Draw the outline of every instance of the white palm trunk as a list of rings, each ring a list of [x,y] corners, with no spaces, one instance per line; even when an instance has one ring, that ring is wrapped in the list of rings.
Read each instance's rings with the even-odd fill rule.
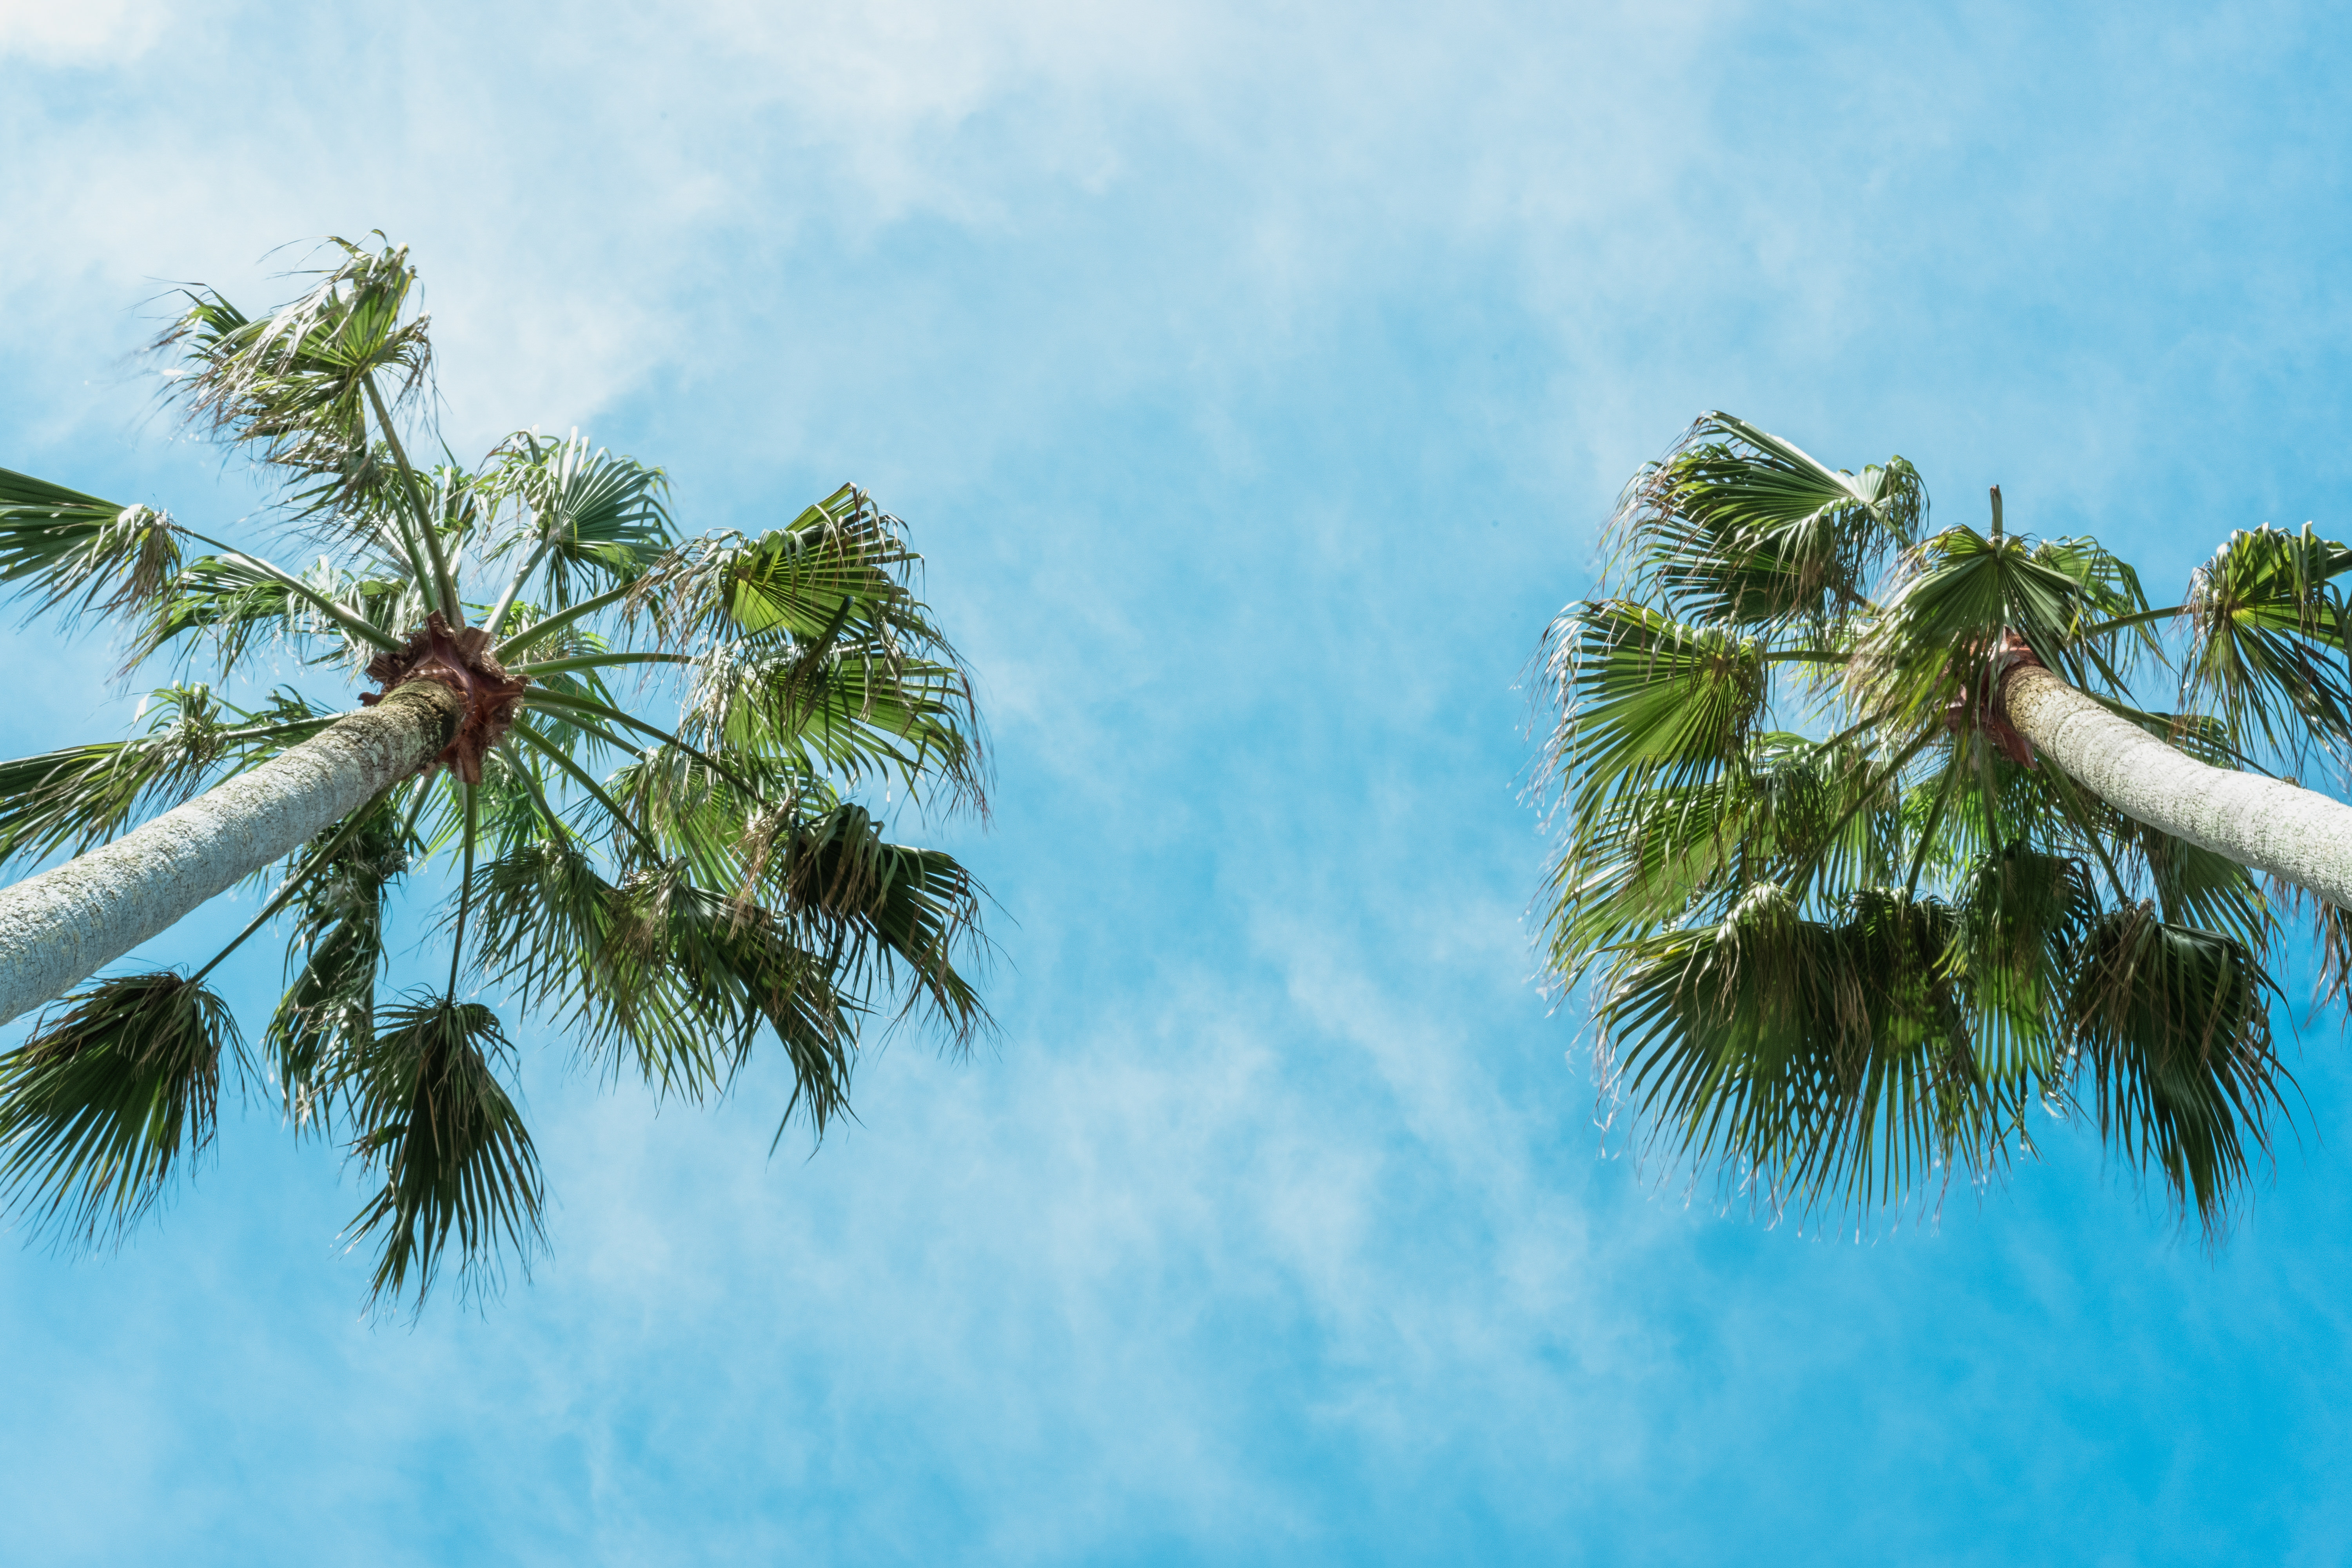
[[[2013,669],[2002,689],[2003,707],[2010,723],[2052,762],[2126,815],[2252,868],[2279,877],[2339,907],[2352,910],[2352,806],[2314,792],[2252,773],[2205,765],[2113,713],[2045,668],[2029,665]]]
[[[0,890],[0,1024],[51,1000],[243,879],[284,857],[394,783],[427,764],[454,737],[464,710],[458,694],[438,682],[418,680],[398,687],[379,704],[345,716],[312,739],[66,865]]]

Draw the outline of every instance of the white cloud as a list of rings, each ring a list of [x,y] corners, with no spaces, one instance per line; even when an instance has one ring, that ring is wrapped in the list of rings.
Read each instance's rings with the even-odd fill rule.
[[[1102,201],[1141,202],[1154,226],[1187,212],[1139,276],[1072,278],[1068,340],[1045,339],[1036,358],[1066,375],[1078,341],[1095,341],[1091,381],[1118,387],[1184,339],[1284,344],[1302,311],[1317,316],[1339,279],[1379,274],[1505,226],[1617,221],[1673,181],[1697,139],[1669,110],[1687,37],[1709,8],[1594,9],[1563,32],[1492,8],[1364,20],[1354,8],[913,3],[775,6],[710,0],[553,31],[465,6],[317,16],[257,58],[244,29],[174,22],[169,50],[105,52],[93,86],[18,64],[0,195],[44,219],[0,237],[0,308],[23,327],[10,346],[55,375],[87,348],[88,321],[113,321],[118,349],[135,339],[121,313],[160,278],[199,278],[267,296],[265,249],[301,237],[383,226],[416,247],[442,329],[447,391],[460,419],[482,425],[582,423],[654,374],[691,379],[736,349],[742,314],[775,300],[728,298],[754,256],[786,297],[808,268],[803,253],[890,249],[920,220],[1026,240]],[[261,73],[285,85],[267,94],[221,94],[217,84]],[[117,29],[152,37],[162,13],[117,9]],[[824,332],[809,348],[821,355],[860,352]]]
[[[163,27],[163,0],[0,0],[0,60],[13,54],[43,64],[119,63],[137,58],[152,46]]]
[[[1393,1549],[1470,1516],[1577,1521],[1598,1559],[1626,1518],[1667,1533],[1808,1489],[1799,1458],[1907,1506],[1958,1440],[2013,1427],[2087,1438],[2011,1467],[2032,1529],[2098,1511],[2064,1495],[2094,1423],[2045,1403],[1879,1445],[1818,1439],[1804,1400],[1838,1401],[1832,1430],[1944,1405],[1941,1353],[2035,1356],[2013,1382],[2063,1386],[2083,1342],[2001,1312],[2080,1317],[2073,1297],[2016,1288],[2039,1264],[2087,1300],[2129,1272],[2101,1237],[1994,1215],[2026,1263],[1899,1242],[1859,1265],[1626,1197],[1625,1165],[1594,1167],[1590,1082],[1560,1064],[1572,1023],[1542,1021],[1516,917],[1537,876],[1528,821],[1511,802],[1513,675],[1548,610],[1578,590],[1585,529],[1614,484],[1707,402],[1828,425],[1961,449],[2001,437],[2084,492],[2141,461],[2128,332],[2044,349],[2128,286],[2034,318],[2042,269],[2123,255],[2063,247],[2086,200],[2012,146],[1998,189],[2045,247],[2011,265],[1982,187],[1948,179],[1995,124],[2102,137],[1982,59],[1954,73],[1882,18],[1846,36],[1773,35],[1744,6],[879,5],[660,6],[568,17],[433,5],[215,29],[120,9],[159,44],[0,60],[0,198],[41,220],[0,230],[10,465],[110,459],[142,398],[118,374],[155,277],[198,277],[267,299],[269,244],[383,225],[424,263],[457,441],[626,412],[698,500],[750,521],[777,470],[890,479],[935,556],[933,591],[979,664],[1007,764],[1006,829],[972,856],[1009,905],[1003,1052],[954,1068],[902,1042],[864,1076],[861,1116],[814,1161],[765,1160],[762,1085],[715,1118],[529,1081],[560,1208],[556,1260],[482,1321],[440,1307],[414,1335],[341,1333],[361,1271],[321,1259],[352,1197],[248,1121],[200,1194],[110,1271],[25,1275],[27,1410],[156,1411],[110,1458],[144,1500],[239,1461],[218,1430],[255,1431],[286,1470],[283,1559],[312,1561],[398,1517],[422,1486],[478,1541],[587,1562],[672,1557],[686,1517],[710,1557],[1084,1559],[1152,1539],[1311,1557],[1318,1531]],[[38,747],[77,738],[86,668],[58,675],[4,715]],[[79,1441],[11,1460],[17,1500],[94,1473]],[[2158,1303],[2134,1342],[2158,1366],[2177,1321]],[[160,1504],[121,1529],[183,1528]]]

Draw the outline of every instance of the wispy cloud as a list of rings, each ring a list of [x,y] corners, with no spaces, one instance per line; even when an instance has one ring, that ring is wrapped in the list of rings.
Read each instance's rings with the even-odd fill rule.
[[[2330,195],[2342,184],[2341,26],[2297,8],[2085,20],[2016,5],[1948,14],[1732,5],[1366,7],[877,5],[0,10],[0,201],[1,462],[191,511],[257,501],[154,420],[128,359],[165,278],[269,299],[286,239],[380,226],[416,247],[436,318],[452,444],[468,452],[515,424],[572,425],[671,468],[689,520],[756,528],[853,476],[912,521],[943,616],[979,668],[1003,765],[999,831],[959,838],[1003,903],[1000,1045],[962,1065],[900,1039],[865,1066],[856,1127],[767,1159],[776,1086],[756,1078],[715,1114],[593,1094],[545,1040],[524,1081],[559,1203],[553,1259],[484,1319],[437,1310],[412,1331],[360,1327],[331,1150],[289,1150],[257,1113],[163,1229],[101,1267],[24,1259],[0,1293],[18,1372],[0,1463],[16,1535],[49,1561],[116,1561],[170,1543],[188,1561],[1160,1560],[2014,1560],[2020,1542],[2152,1559],[2230,1521],[2238,1551],[2326,1556],[2344,1525],[2315,1464],[2341,1442],[2340,1185],[2301,1165],[2218,1269],[2183,1250],[2068,1138],[2010,1194],[1860,1253],[1718,1223],[1602,1160],[1572,1011],[1548,1016],[1518,923],[1541,847],[1513,786],[1528,753],[1515,679],[1547,614],[1580,589],[1593,524],[1620,480],[1703,405],[1734,406],[1848,464],[1905,451],[1961,516],[1994,478],[2042,525],[2115,531],[2157,572],[2238,523],[2346,510],[2335,405],[2347,325]],[[0,737],[20,752],[84,737],[99,672],[30,635],[15,638]],[[2341,1089],[2317,1042],[2309,1078],[2324,1131]],[[278,978],[260,962],[235,973],[250,1017]]]
[[[137,59],[152,47],[164,24],[164,7],[152,0],[90,0],[71,5],[52,5],[41,0],[0,0],[0,59],[12,55],[46,66],[109,64]]]

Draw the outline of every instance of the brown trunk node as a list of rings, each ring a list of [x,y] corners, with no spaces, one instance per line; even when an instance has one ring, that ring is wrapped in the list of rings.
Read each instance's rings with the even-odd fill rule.
[[[399,686],[414,680],[430,680],[455,690],[465,703],[464,714],[454,738],[426,766],[448,766],[465,784],[481,783],[483,755],[502,737],[518,714],[529,678],[510,674],[488,653],[488,632],[477,626],[451,632],[441,612],[435,610],[402,650],[380,652],[366,668],[366,675],[379,683],[379,690],[360,695],[362,705],[373,706]]]
[[[2011,629],[2004,627],[1995,642],[1985,672],[1982,689],[1964,692],[1947,706],[1946,729],[1956,732],[1968,725],[1979,729],[2011,761],[2029,767],[2036,765],[2033,745],[2011,724],[2001,706],[2001,692],[2011,673],[2022,667],[2046,668],[2029,645]]]

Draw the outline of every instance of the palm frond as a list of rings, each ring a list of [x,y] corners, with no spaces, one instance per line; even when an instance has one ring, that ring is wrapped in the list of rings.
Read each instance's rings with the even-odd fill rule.
[[[1723,626],[1759,628],[1802,617],[1821,622],[1863,605],[1872,563],[1888,548],[1909,545],[1927,519],[1927,495],[1913,467],[1899,457],[1855,474],[1830,468],[1791,444],[1719,411],[1703,416],[1664,460],[1645,468],[1629,487],[1611,528],[1628,558],[1627,567],[1655,585],[1679,616]]]
[[[518,529],[501,542],[493,557],[520,552],[523,558],[506,595],[484,619],[494,632],[526,577],[539,569],[549,607],[560,609],[576,602],[584,584],[600,590],[632,583],[675,542],[667,502],[667,480],[662,470],[591,447],[576,434],[565,441],[548,441],[527,430],[508,438],[482,492],[492,507],[511,500],[520,513]]]
[[[2352,912],[2323,902],[2314,909],[2314,936],[2321,957],[2316,984],[2316,999],[2322,1003],[2340,1005],[2352,1014]]]
[[[548,779],[533,759],[512,745],[503,744],[485,759],[483,781],[475,787],[478,838],[490,854],[503,854],[527,843],[534,843],[551,831],[564,832],[564,823],[547,796]]]
[[[2302,759],[2315,744],[2342,748],[2352,744],[2352,680],[2345,661],[2352,620],[2333,578],[2347,554],[2344,544],[2318,538],[2307,523],[2299,534],[2267,527],[2233,532],[2213,557],[2195,571],[2182,614],[2190,639],[2182,669],[2182,704],[2192,709],[2209,709],[2231,735],[2260,738],[2274,752]]]
[[[154,1205],[175,1173],[210,1144],[215,1130],[222,1056],[242,1053],[235,1021],[226,1003],[201,984],[166,972],[103,980],[64,1000],[62,1013],[43,1016],[29,1040],[0,1058],[0,1178],[9,1206],[67,1239],[89,1242],[127,1231]]]
[[[754,539],[729,532],[688,541],[658,560],[636,584],[629,598],[632,615],[649,618],[667,646],[761,637],[774,642],[871,644],[891,657],[911,654],[957,663],[952,651],[913,590],[911,574],[921,560],[906,541],[903,525],[855,486],[844,486],[826,500],[804,510],[792,523]]]
[[[582,844],[551,837],[486,864],[477,872],[481,970],[530,1006],[560,1015],[607,1074],[628,1068],[657,1090],[698,1099],[722,1091],[756,1047],[763,1026],[772,1030],[793,1061],[795,1107],[807,1111],[817,1132],[845,1105],[856,1007],[835,990],[834,963],[796,941],[793,926],[760,905],[695,885],[682,866],[645,865],[617,883],[604,879]]]
[[[1637,941],[1682,920],[1729,882],[1756,801],[1744,773],[1700,784],[1628,792],[1596,812],[1581,815],[1554,859],[1545,923],[1550,945],[1549,963],[1564,986],[1578,984],[1588,968],[1622,943]]]
[[[2075,1066],[2090,1077],[2100,1131],[2132,1167],[2159,1173],[2176,1204],[2195,1213],[2210,1236],[2219,1236],[2231,1206],[2252,1181],[2249,1153],[2268,1151],[2270,1117],[2285,1110],[2282,1085],[2290,1081],[2272,1046],[2266,978],[2248,950],[2225,937],[2163,921],[2143,910],[2131,908],[2107,916],[2092,934],[2072,1002],[2077,1034]]]
[[[226,673],[258,637],[291,641],[307,663],[343,662],[361,668],[379,651],[397,650],[406,640],[394,629],[420,622],[426,607],[405,563],[362,558],[358,571],[320,557],[306,574],[292,573],[261,557],[226,551],[189,563],[153,595],[123,668],[126,673],[178,642],[184,659],[196,652],[194,633],[208,632],[218,668]],[[323,651],[306,644],[316,637],[331,639]]]
[[[615,770],[605,785],[635,827],[649,836],[667,858],[686,865],[707,888],[733,888],[744,879],[741,868],[751,823],[763,807],[756,784],[765,779],[779,784],[784,799],[792,799],[793,778],[761,767],[757,757],[734,759],[751,769],[748,778],[741,766],[730,766],[724,774],[700,757],[677,747],[658,744]],[[626,861],[634,847],[627,837],[612,840],[614,853]]]
[[[362,499],[390,487],[390,469],[370,437],[371,376],[383,375],[394,383],[393,405],[417,398],[427,390],[431,359],[427,318],[406,315],[416,277],[404,247],[384,243],[373,249],[337,237],[327,242],[338,255],[303,295],[255,320],[213,290],[190,290],[188,309],[158,338],[155,348],[180,354],[173,387],[192,418],[228,443],[250,445],[261,461],[288,472],[302,492],[306,515],[376,512]]]
[[[2050,854],[2018,841],[1979,859],[1963,884],[1952,948],[1943,958],[1962,988],[1990,1068],[2041,1084],[2051,1076],[2064,1048],[2072,1025],[2073,977],[2101,912],[2088,866],[2076,858]]]
[[[1738,763],[1748,735],[1764,708],[1768,685],[1756,640],[1718,627],[1684,625],[1654,609],[1622,600],[1580,604],[1553,625],[1546,647],[1547,675],[1559,698],[1561,717],[1547,748],[1550,772],[1577,778],[1571,809],[1586,810],[1619,792],[1697,783]]]
[[[198,633],[211,633],[208,649],[226,669],[236,667],[257,638],[270,638],[289,631],[294,605],[299,603],[284,584],[247,564],[207,555],[198,558],[173,575],[168,590],[152,605],[124,667],[131,669],[176,645],[187,664],[197,652]]]
[[[1906,553],[1883,614],[1864,630],[1848,676],[1860,707],[1892,714],[1906,727],[1930,724],[1950,715],[1978,724],[1998,712],[1997,694],[2011,647],[2028,648],[2071,684],[2097,695],[2122,694],[2129,674],[2110,637],[2085,635],[2100,623],[2146,610],[2135,573],[2093,542],[2073,539],[2040,542],[2016,535],[1989,538],[1963,526],[1942,531]]]
[[[37,596],[28,615],[62,611],[69,621],[93,613],[105,619],[147,605],[178,570],[181,546],[167,516],[141,505],[122,506],[15,471],[0,468],[0,584],[22,584]]]
[[[144,733],[126,741],[91,743],[0,763],[0,859],[42,858],[63,847],[75,854],[119,835],[147,816],[192,798],[211,780],[216,765],[236,745],[222,703],[207,686],[173,686],[152,693],[146,705],[152,712]]]
[[[1759,737],[1749,752],[1757,806],[1740,847],[1748,874],[1753,880],[1778,880],[1803,893],[1818,907],[1832,908],[1865,888],[1890,883],[1897,875],[1902,851],[1902,780],[1908,757],[1865,730],[1817,742],[1783,733]]]
[[[294,931],[286,956],[293,975],[273,1015],[264,1040],[289,1120],[295,1127],[326,1130],[339,1094],[348,1091],[373,1043],[377,980],[385,961],[384,907],[388,890],[408,868],[408,853],[394,796],[375,803],[353,831],[340,825],[321,835],[314,848],[329,856],[293,899]]]
[[[697,920],[694,896],[666,900],[650,896],[655,885],[635,876],[625,888],[608,880],[577,840],[550,837],[488,861],[477,868],[477,966],[526,1006],[559,1016],[579,1042],[581,1051],[610,1076],[626,1066],[657,1092],[698,1100],[722,1092],[751,1049],[758,1018],[745,1015],[739,988],[730,989],[708,949],[711,921]],[[699,951],[682,965],[664,940],[675,929]]]
[[[1901,859],[1903,796],[1897,773],[1868,737],[1846,736],[1819,742],[1784,731],[1750,736],[1738,763],[1695,783],[1663,782],[1617,791],[1597,805],[1577,811],[1555,858],[1545,925],[1550,934],[1552,968],[1571,986],[1593,962],[1669,926],[1717,916],[1751,884],[1769,881],[1799,890],[1800,901],[1833,909],[1858,889],[1894,879]]]
[[[530,1251],[541,1239],[542,1184],[531,1140],[494,1068],[513,1055],[501,1026],[488,1007],[413,994],[383,1011],[355,1077],[353,1114],[362,1131],[352,1146],[355,1156],[383,1175],[383,1186],[351,1224],[353,1241],[374,1237],[381,1249],[371,1284],[371,1300],[386,1304],[411,1291],[418,1306],[436,1282],[454,1241],[462,1281],[474,1289],[493,1285],[505,1253],[527,1267]]]
[[[852,787],[877,773],[919,801],[933,788],[941,789],[952,805],[981,805],[986,785],[970,680],[954,665],[837,642],[778,649],[721,645],[698,661],[680,732],[700,745],[782,761],[806,775],[829,775]]]
[[[880,826],[860,806],[847,803],[778,831],[772,817],[754,824],[745,844],[753,885],[779,889],[785,919],[805,931],[840,984],[860,990],[869,973],[887,980],[903,968],[908,1009],[923,1003],[960,1044],[988,1025],[988,1016],[956,960],[977,942],[980,913],[978,888],[965,868],[946,852],[892,844],[882,837]]]
[[[1855,896],[1838,922],[1804,921],[1782,889],[1765,883],[1751,889],[1717,926],[1654,937],[1631,949],[1597,1011],[1609,1083],[1654,1121],[1654,1132],[1680,1161],[1721,1167],[1770,1214],[1892,1205],[1932,1178],[1989,1173],[2021,1118],[2031,1090],[2022,1074],[1990,1071],[1972,1047],[1958,986],[1942,961],[1958,936],[1955,914],[1942,904],[1875,889]]]

